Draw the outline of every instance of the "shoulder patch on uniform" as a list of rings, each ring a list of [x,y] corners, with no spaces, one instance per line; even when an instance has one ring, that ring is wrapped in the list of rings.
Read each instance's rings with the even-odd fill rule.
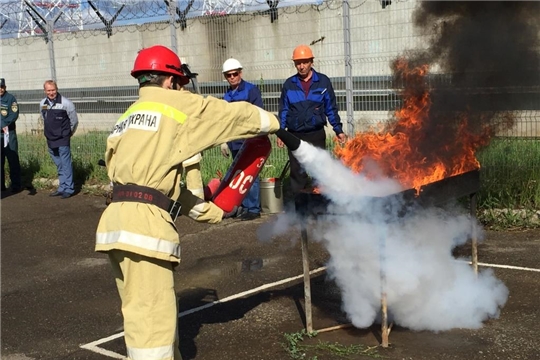
[[[18,106],[17,102],[13,102],[11,105],[11,108],[12,112],[18,112]]]
[[[118,136],[124,133],[129,129],[134,129],[157,132],[158,131],[161,118],[161,113],[153,111],[143,110],[139,111],[133,112],[126,116],[120,119],[115,125],[110,135],[111,136]]]

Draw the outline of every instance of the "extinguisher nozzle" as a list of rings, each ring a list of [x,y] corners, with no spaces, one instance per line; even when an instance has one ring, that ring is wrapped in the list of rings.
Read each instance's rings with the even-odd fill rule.
[[[300,145],[301,141],[301,140],[287,131],[283,129],[279,129],[276,133],[276,134],[291,151],[293,151],[297,150]]]

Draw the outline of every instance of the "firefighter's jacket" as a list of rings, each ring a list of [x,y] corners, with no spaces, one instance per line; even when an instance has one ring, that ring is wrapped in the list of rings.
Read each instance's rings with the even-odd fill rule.
[[[116,184],[134,184],[154,188],[173,199],[179,199],[182,204],[182,213],[203,222],[219,222],[224,212],[213,204],[203,204],[203,200],[187,192],[181,195],[180,184],[183,162],[205,149],[239,138],[248,138],[263,134],[274,133],[279,129],[279,122],[274,115],[246,102],[231,103],[211,97],[204,98],[186,90],[176,91],[155,87],[142,87],[139,92],[139,98],[118,120],[108,138],[105,156],[109,179]],[[175,262],[180,262],[179,234],[169,212],[154,205],[135,202],[113,202],[106,208],[99,222],[96,237],[96,251],[123,250],[154,258]]]

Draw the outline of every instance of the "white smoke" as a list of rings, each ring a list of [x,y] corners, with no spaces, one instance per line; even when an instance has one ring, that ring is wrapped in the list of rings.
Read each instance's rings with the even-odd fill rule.
[[[489,270],[483,270],[476,275],[471,266],[464,261],[458,261],[452,255],[452,249],[456,246],[466,243],[471,236],[474,227],[478,237],[484,235],[478,225],[463,210],[435,208],[427,209],[417,209],[398,215],[397,211],[403,205],[398,196],[387,196],[403,191],[402,187],[391,179],[379,179],[371,181],[360,175],[354,174],[326,151],[303,142],[294,154],[316,181],[321,191],[331,202],[328,212],[337,214],[319,217],[314,229],[310,233],[311,239],[321,241],[330,253],[328,272],[341,289],[344,309],[354,326],[365,329],[377,321],[381,306],[381,291],[386,291],[390,319],[398,325],[415,330],[427,330],[438,331],[456,328],[479,328],[485,320],[497,317],[508,296],[508,288]],[[286,214],[289,220],[280,219],[274,229],[281,231],[291,223],[291,214]],[[374,201],[378,196],[382,201]],[[387,199],[395,199],[389,204]]]

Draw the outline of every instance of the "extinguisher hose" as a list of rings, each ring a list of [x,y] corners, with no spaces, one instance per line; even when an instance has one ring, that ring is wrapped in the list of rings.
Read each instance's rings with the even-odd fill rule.
[[[297,150],[300,145],[301,141],[301,140],[287,131],[283,129],[279,129],[276,133],[276,134],[291,151],[293,151]]]

